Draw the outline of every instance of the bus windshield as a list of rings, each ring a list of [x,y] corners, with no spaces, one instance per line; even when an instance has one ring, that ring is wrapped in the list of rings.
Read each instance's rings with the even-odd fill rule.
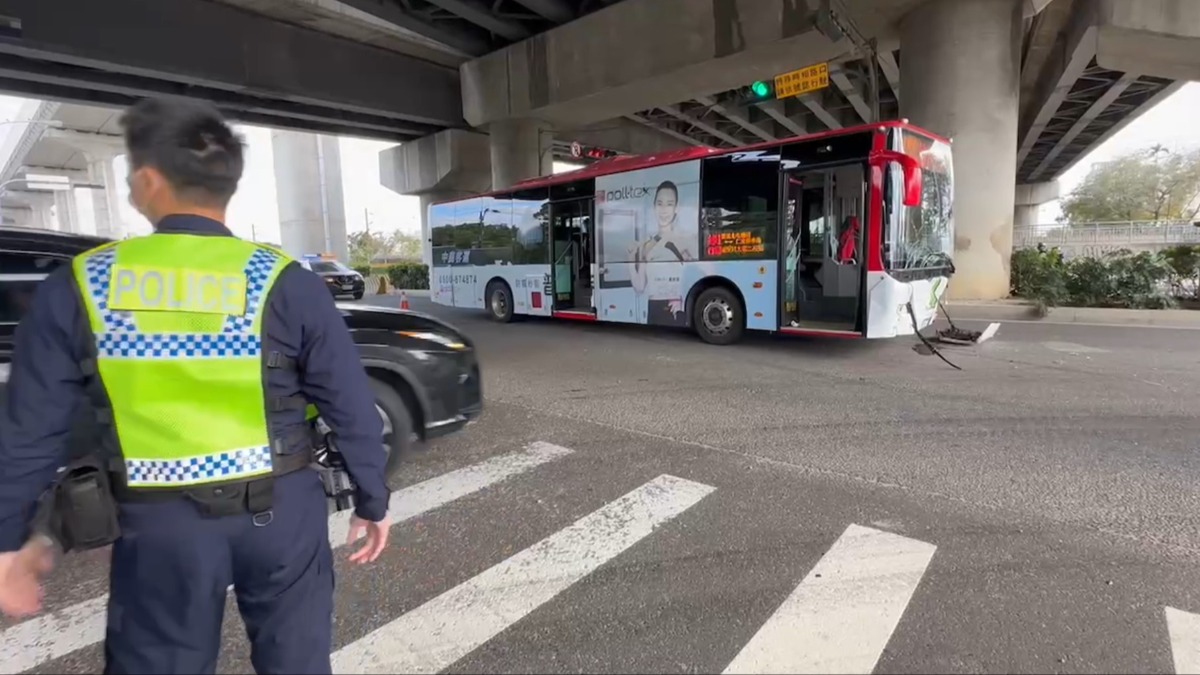
[[[888,271],[920,276],[939,274],[952,265],[954,238],[953,213],[953,176],[950,146],[944,142],[931,139],[906,129],[896,129],[893,148],[918,159],[922,167],[923,185],[921,205],[911,207],[903,205],[903,172],[899,165],[893,164],[889,167],[885,190],[884,261]]]

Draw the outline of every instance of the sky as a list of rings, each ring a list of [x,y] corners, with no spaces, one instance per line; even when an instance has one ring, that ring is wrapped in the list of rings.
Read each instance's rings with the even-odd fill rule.
[[[362,231],[370,217],[372,231],[418,234],[420,230],[419,202],[416,197],[398,195],[379,183],[378,153],[396,143],[362,138],[340,137],[339,141],[346,226],[347,233]],[[1188,149],[1200,146],[1200,126],[1195,124],[1195,111],[1200,109],[1200,83],[1189,83],[1156,107],[1142,115],[1088,155],[1060,178],[1062,195],[1067,195],[1079,184],[1093,165],[1124,153],[1158,143],[1172,149]],[[272,242],[280,242],[270,128],[240,125],[235,128],[243,135],[247,144],[247,162],[243,180],[230,206],[228,223],[238,236]],[[129,230],[136,233],[149,233],[150,225],[128,205],[126,182],[119,180],[118,189],[121,201],[122,219]],[[0,95],[0,121],[19,121],[16,116],[28,99]],[[1056,200],[1041,207],[1039,221],[1044,224],[1053,223],[1061,211]],[[83,231],[93,228],[89,199],[78,199]],[[1,124],[0,129],[0,147],[7,134],[15,133],[19,124]],[[124,157],[117,157],[114,167],[116,177],[125,176]],[[555,162],[555,173],[573,168],[570,164]]]

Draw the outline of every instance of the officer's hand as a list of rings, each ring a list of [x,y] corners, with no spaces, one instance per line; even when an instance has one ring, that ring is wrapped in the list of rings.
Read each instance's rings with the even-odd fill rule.
[[[21,618],[39,612],[42,606],[42,579],[53,567],[54,561],[52,548],[39,540],[31,540],[19,551],[0,554],[0,612],[12,618]]]
[[[378,558],[386,546],[391,524],[390,518],[385,516],[383,520],[376,522],[371,522],[352,514],[347,545],[354,543],[359,537],[365,535],[367,540],[366,544],[349,557],[350,562],[360,564],[372,562]]]

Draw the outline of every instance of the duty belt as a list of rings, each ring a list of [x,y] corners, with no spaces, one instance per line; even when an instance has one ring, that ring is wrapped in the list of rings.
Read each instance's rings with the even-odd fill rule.
[[[132,488],[126,485],[121,476],[113,476],[113,494],[119,503],[158,503],[187,499],[197,503],[206,515],[219,516],[247,513],[257,514],[269,511],[273,504],[273,488],[275,479],[310,467],[314,459],[314,449],[310,446],[297,452],[273,454],[273,470],[271,474],[250,479],[241,479],[228,482],[184,487],[154,488]]]

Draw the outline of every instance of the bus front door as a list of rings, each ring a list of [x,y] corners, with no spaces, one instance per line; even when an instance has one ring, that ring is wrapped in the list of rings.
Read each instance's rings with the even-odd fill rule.
[[[861,334],[859,314],[863,280],[863,257],[865,230],[863,207],[865,190],[864,171],[861,164],[829,168],[784,172],[781,180],[782,204],[780,215],[786,244],[781,250],[780,266],[782,281],[780,324],[782,329],[845,334]]]

